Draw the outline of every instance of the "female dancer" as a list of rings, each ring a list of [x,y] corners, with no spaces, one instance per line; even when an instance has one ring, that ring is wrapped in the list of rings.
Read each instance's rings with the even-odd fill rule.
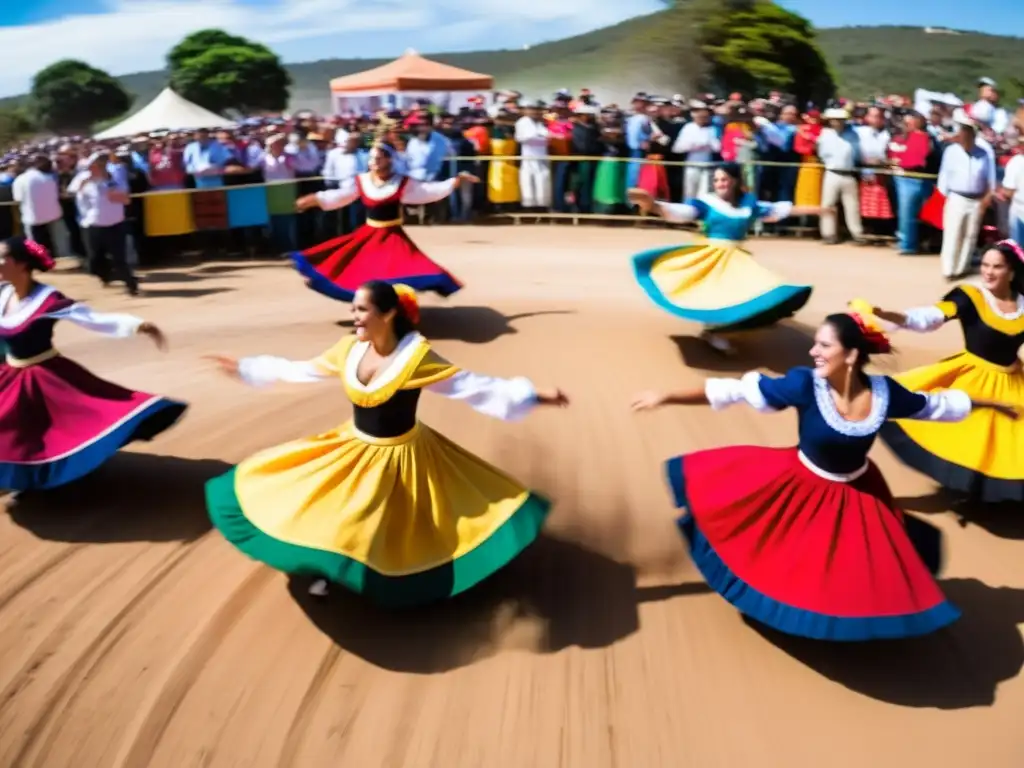
[[[0,363],[0,487],[16,492],[57,487],[89,474],[125,445],[135,440],[149,440],[173,425],[187,409],[185,404],[149,394],[131,391],[101,379],[62,355],[52,346],[54,324],[61,319],[101,334],[121,338],[137,334],[147,335],[163,350],[167,343],[157,327],[127,314],[98,314],[82,303],[72,301],[52,287],[36,282],[33,273],[51,270],[55,262],[40,244],[15,237],[0,244],[0,278],[7,283],[0,290],[0,337],[7,345],[6,360]]]
[[[634,398],[633,409],[646,410],[669,404],[692,405],[707,403],[715,410],[743,401],[762,413],[792,407],[798,410],[800,444],[788,449],[740,446],[706,450],[667,461],[667,472],[677,507],[686,510],[678,523],[689,542],[692,558],[710,585],[743,613],[784,633],[835,641],[853,641],[921,635],[941,628],[958,618],[958,611],[946,601],[921,558],[938,565],[937,537],[918,553],[908,534],[910,525],[926,526],[898,511],[881,473],[866,456],[880,427],[889,418],[908,418],[935,421],[961,421],[974,409],[987,408],[1016,416],[1010,407],[973,399],[958,389],[928,394],[913,393],[886,376],[868,376],[864,369],[871,354],[890,351],[887,338],[853,314],[831,314],[817,332],[811,354],[814,368],[794,368],[780,379],[751,372],[738,379],[708,379],[702,389],[671,394],[647,393]]]
[[[446,198],[465,181],[475,183],[480,181],[466,172],[443,182],[423,182],[395,173],[393,169],[394,147],[379,141],[370,152],[367,172],[342,182],[338,189],[325,191],[299,198],[297,207],[300,212],[316,207],[326,210],[338,209],[361,199],[367,210],[367,222],[357,230],[305,251],[291,254],[291,258],[299,272],[306,277],[309,288],[338,301],[351,301],[358,286],[371,279],[408,285],[418,291],[432,291],[446,297],[460,290],[462,284],[423,253],[408,236],[402,226],[402,207],[429,204]]]
[[[633,260],[634,273],[641,287],[658,306],[675,315],[710,326],[700,336],[719,352],[732,352],[731,344],[717,333],[763,327],[792,315],[805,305],[813,291],[811,287],[784,284],[777,276],[754,261],[752,256],[740,247],[753,220],[779,221],[793,215],[817,215],[821,209],[797,209],[790,202],[762,203],[743,189],[740,166],[728,164],[715,169],[713,180],[714,193],[680,204],[657,201],[647,192],[637,189],[629,190],[630,200],[644,212],[655,211],[667,220],[675,222],[703,221],[708,243],[657,248],[636,255]]]
[[[420,310],[410,288],[373,280],[357,290],[352,307],[356,332],[310,362],[295,362],[275,357],[213,358],[227,372],[256,387],[278,381],[297,383],[340,378],[354,409],[354,419],[334,430],[263,451],[207,485],[207,505],[214,524],[243,553],[287,573],[319,576],[310,591],[323,596],[329,580],[386,605],[423,604],[461,593],[506,565],[535,539],[548,513],[549,502],[416,420],[417,405],[422,389],[465,402],[478,412],[507,421],[522,419],[535,405],[567,406],[567,397],[559,390],[539,391],[526,379],[499,380],[458,369],[436,354],[415,328]]]
[[[953,319],[960,321],[965,341],[965,351],[935,363],[895,377],[905,387],[924,392],[955,386],[973,397],[994,398],[1024,408],[1024,370],[1018,353],[1024,342],[1024,248],[1010,240],[1001,242],[984,253],[980,267],[981,286],[963,285],[953,289],[936,305],[899,313],[875,309],[876,316],[900,327],[920,332],[933,331]],[[1024,501],[1024,423],[1008,421],[982,410],[956,426],[935,427],[924,423],[898,421],[887,424],[880,435],[903,462],[933,479],[946,488],[987,502]]]

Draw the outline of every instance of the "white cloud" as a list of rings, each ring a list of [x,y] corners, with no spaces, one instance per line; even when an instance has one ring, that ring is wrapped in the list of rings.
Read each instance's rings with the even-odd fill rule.
[[[658,0],[631,0],[603,5],[587,0],[338,0],[280,0],[276,6],[247,7],[236,0],[107,0],[107,10],[99,14],[70,16],[30,26],[0,28],[0,47],[5,60],[18,66],[0,69],[0,96],[26,92],[33,74],[59,58],[77,58],[117,75],[163,68],[166,52],[183,37],[199,29],[216,28],[264,42],[290,61],[345,56],[346,42],[365,41],[365,36],[395,35],[397,44],[381,55],[388,55],[409,46],[432,51],[450,47],[486,49],[559,38],[602,26],[658,7]],[[319,40],[317,48],[302,47],[305,40]],[[328,46],[323,38],[337,38]],[[477,44],[466,46],[471,37]],[[365,45],[357,48],[365,56]]]

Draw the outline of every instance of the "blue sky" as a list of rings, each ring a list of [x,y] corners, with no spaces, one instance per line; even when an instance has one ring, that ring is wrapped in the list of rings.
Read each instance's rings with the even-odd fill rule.
[[[322,58],[394,56],[411,47],[424,52],[513,48],[584,32],[660,8],[659,0],[418,0],[19,0],[0,0],[0,44],[5,66],[0,69],[0,97],[26,91],[33,74],[59,57],[78,57],[117,75],[160,68],[166,51],[189,32],[205,27],[220,27],[267,43],[287,61],[308,61]],[[896,2],[892,0],[862,0],[855,4],[842,4],[829,0],[781,0],[781,4],[805,15],[818,26],[894,24],[948,26],[1024,36],[1024,0],[935,0]]]

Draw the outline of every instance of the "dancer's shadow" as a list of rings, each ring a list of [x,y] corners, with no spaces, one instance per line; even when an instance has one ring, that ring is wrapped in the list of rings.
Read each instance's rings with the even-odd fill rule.
[[[821,642],[785,635],[748,620],[748,624],[786,653],[828,678],[852,690],[882,701],[909,707],[956,709],[993,705],[999,683],[1016,678],[1024,662],[1024,646],[1018,625],[1024,622],[1024,589],[994,588],[974,579],[954,579],[939,583],[946,595],[963,613],[958,622],[932,635],[913,639],[844,644]]]
[[[155,272],[148,272],[140,274],[140,283],[146,285],[167,284],[190,283],[198,282],[204,279],[203,275],[192,272],[170,271],[159,271]]]
[[[225,287],[201,289],[203,288],[191,288],[169,289],[147,288],[142,283],[142,298],[151,299],[186,298],[196,298],[215,295],[234,291],[237,289]]]
[[[734,354],[726,355],[712,348],[709,344],[695,336],[673,336],[672,340],[678,347],[686,367],[714,372],[737,374],[760,368],[781,374],[794,367],[810,365],[809,351],[813,345],[814,329],[794,321],[785,321],[770,327],[727,336],[735,350]]]
[[[961,527],[975,525],[998,537],[1011,540],[1024,540],[1024,517],[1021,516],[1019,504],[1008,503],[996,504],[986,504],[940,489],[932,493],[920,496],[898,498],[894,501],[900,508],[929,515],[950,512],[955,515]]]
[[[489,307],[467,306],[455,306],[451,307],[422,307],[419,329],[428,339],[461,341],[473,344],[485,344],[493,341],[502,336],[518,333],[518,329],[512,325],[516,321],[524,319],[549,315],[561,315],[576,314],[571,310],[559,310],[528,312],[507,316]],[[337,322],[338,327],[352,328],[352,321],[347,319]]]
[[[231,465],[215,460],[196,460],[123,451],[94,472],[77,481],[51,490],[25,492],[7,509],[11,519],[18,525],[47,540],[82,543],[194,541],[211,529],[204,498],[204,485],[206,481],[229,470]]]
[[[395,671],[429,675],[464,666],[503,650],[520,650],[535,653],[554,653],[569,647],[605,648],[638,631],[638,603],[666,599],[691,592],[691,585],[637,589],[634,569],[576,543],[542,534],[537,541],[504,569],[462,595],[449,600],[412,609],[398,610],[377,607],[364,598],[335,587],[324,601],[307,595],[308,579],[291,579],[288,590],[313,623],[341,648],[377,666]]]

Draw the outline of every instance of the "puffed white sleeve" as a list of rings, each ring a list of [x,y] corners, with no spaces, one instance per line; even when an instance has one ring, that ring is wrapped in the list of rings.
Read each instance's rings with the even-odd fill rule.
[[[929,393],[915,393],[925,398],[926,405],[909,418],[913,420],[951,423],[965,420],[972,412],[973,404],[969,395],[965,391],[952,389]]]
[[[759,218],[772,221],[782,221],[789,217],[794,207],[794,203],[787,201],[779,201],[777,202],[758,202],[757,207],[757,214]]]
[[[341,180],[338,189],[326,190],[315,193],[321,208],[326,211],[342,208],[356,201],[359,197],[359,190],[355,176],[347,179]]]
[[[457,182],[457,176],[446,180],[427,182],[409,178],[403,190],[402,203],[411,206],[427,205],[444,199],[450,196],[454,189]]]
[[[933,331],[944,325],[948,318],[941,308],[934,306],[907,309],[904,313],[906,319],[902,327],[907,330],[923,333]]]
[[[455,375],[427,386],[427,390],[452,400],[462,401],[479,413],[508,422],[520,421],[531,412],[537,403],[537,393],[533,384],[529,379],[522,377],[506,379],[478,374],[460,369]]]
[[[67,320],[78,326],[96,333],[115,338],[127,338],[135,335],[144,321],[136,316],[120,313],[103,313],[97,312],[84,303],[76,303],[66,309],[47,314],[51,318]]]
[[[242,381],[251,387],[265,387],[275,383],[316,383],[337,375],[320,359],[313,361],[294,361],[281,357],[266,355],[260,355],[243,358],[238,363],[238,374]]]
[[[713,410],[721,410],[739,403],[745,403],[759,412],[766,413],[773,413],[776,409],[769,405],[760,387],[760,383],[762,376],[758,371],[745,373],[740,379],[724,378],[710,378],[705,381],[705,395],[710,405]]]
[[[668,221],[675,223],[687,223],[695,221],[699,219],[701,215],[700,211],[696,206],[686,203],[671,203],[658,200],[655,204],[662,217]]]

